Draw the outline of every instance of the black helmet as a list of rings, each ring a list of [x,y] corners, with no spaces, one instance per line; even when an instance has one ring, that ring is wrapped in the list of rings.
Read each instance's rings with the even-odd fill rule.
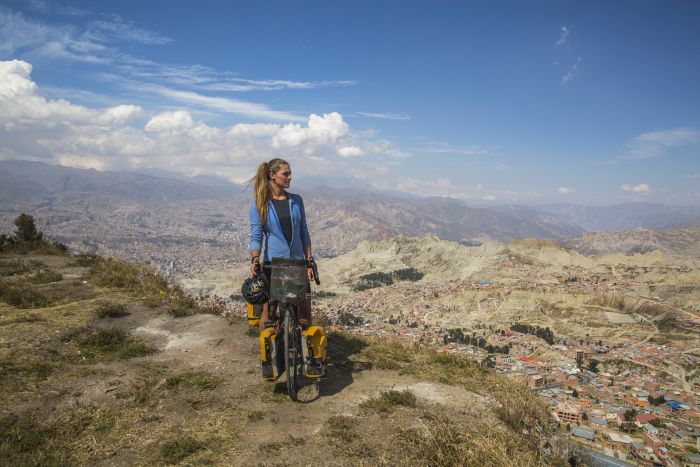
[[[269,284],[265,275],[261,273],[256,276],[247,278],[243,283],[241,289],[241,294],[246,301],[251,304],[263,304],[269,300]]]

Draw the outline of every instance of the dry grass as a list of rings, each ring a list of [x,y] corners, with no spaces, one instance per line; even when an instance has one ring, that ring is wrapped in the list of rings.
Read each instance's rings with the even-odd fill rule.
[[[32,270],[29,264],[25,261],[18,259],[14,260],[8,260],[0,261],[0,277],[6,276],[10,276],[23,274]]]
[[[201,390],[214,390],[222,380],[220,378],[208,373],[199,371],[188,371],[171,375],[166,378],[164,386],[168,388],[186,387],[195,388]]]
[[[160,451],[162,460],[168,464],[178,464],[188,457],[197,452],[206,448],[205,444],[197,440],[191,436],[180,436],[169,441],[163,444]]]
[[[134,358],[153,354],[158,350],[150,344],[138,338],[130,336],[122,329],[117,328],[95,331],[84,328],[64,337],[64,341],[74,341],[78,347],[78,351],[69,358],[74,361],[81,363],[91,363]]]
[[[417,399],[415,395],[412,391],[408,390],[399,391],[395,390],[389,390],[387,391],[381,391],[379,396],[365,400],[359,405],[360,409],[366,412],[391,412],[397,407],[401,406],[408,407],[416,407],[417,403]]]
[[[355,344],[357,357],[366,358],[377,368],[389,369],[416,376],[418,379],[460,386],[491,399],[497,426],[488,429],[492,432],[489,439],[479,441],[481,435],[468,431],[453,424],[447,419],[425,419],[427,430],[432,436],[418,436],[418,431],[404,440],[411,440],[413,460],[420,459],[434,465],[454,465],[455,455],[466,456],[478,463],[482,459],[492,459],[486,465],[534,465],[540,463],[552,463],[547,458],[547,442],[557,437],[558,427],[545,404],[524,385],[510,380],[482,367],[475,361],[458,355],[441,353],[428,349],[407,346],[398,341],[387,339],[357,337],[341,334],[343,340]],[[380,395],[379,400],[368,400],[361,407],[366,413],[388,411],[393,401],[408,400],[408,397],[389,397]],[[516,447],[523,455],[502,464],[508,453],[512,458],[512,450]],[[455,437],[454,443],[445,445],[445,439],[435,443],[442,435]],[[472,446],[478,442],[486,443],[482,452]],[[328,340],[332,343],[339,335],[334,333]],[[458,437],[453,430],[461,430]],[[426,451],[436,451],[428,456]],[[459,440],[468,440],[465,445]],[[471,452],[466,455],[463,449]]]
[[[98,318],[115,318],[127,316],[129,314],[126,310],[126,306],[124,304],[111,302],[107,302],[100,305],[96,308],[95,313]]]
[[[443,414],[426,411],[421,415],[421,428],[402,428],[401,433],[402,446],[406,453],[406,460],[412,463],[425,463],[436,466],[473,465],[506,466],[529,466],[542,465],[534,455],[521,444],[522,436],[516,437],[504,429],[489,425],[480,420],[468,425],[456,424]]]
[[[10,305],[21,309],[46,307],[54,301],[51,296],[35,287],[19,282],[0,281],[0,299]]]

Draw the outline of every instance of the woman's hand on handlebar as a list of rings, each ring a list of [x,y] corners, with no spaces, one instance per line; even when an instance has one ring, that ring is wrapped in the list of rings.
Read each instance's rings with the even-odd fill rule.
[[[250,272],[252,276],[257,276],[260,271],[261,271],[260,264],[260,260],[258,256],[257,256],[253,258],[252,258],[250,266]]]

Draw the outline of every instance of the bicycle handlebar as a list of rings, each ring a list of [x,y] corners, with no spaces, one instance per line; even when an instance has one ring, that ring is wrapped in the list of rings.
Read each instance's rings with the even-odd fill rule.
[[[316,285],[320,285],[320,280],[319,278],[317,266],[315,261],[312,257],[311,262],[311,264],[314,277],[314,282],[315,280]]]

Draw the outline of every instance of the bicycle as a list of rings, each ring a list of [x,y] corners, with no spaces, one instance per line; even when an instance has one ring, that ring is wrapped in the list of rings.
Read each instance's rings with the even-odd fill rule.
[[[313,351],[310,352],[309,345],[304,345],[303,330],[299,322],[299,303],[307,293],[307,261],[273,258],[271,268],[270,298],[279,302],[276,312],[270,320],[279,332],[281,326],[284,348],[284,360],[286,383],[289,395],[292,400],[297,401],[297,393],[302,377],[313,378],[321,378],[323,371],[322,362],[313,362]],[[313,260],[311,264],[316,285],[321,285],[316,264]]]

